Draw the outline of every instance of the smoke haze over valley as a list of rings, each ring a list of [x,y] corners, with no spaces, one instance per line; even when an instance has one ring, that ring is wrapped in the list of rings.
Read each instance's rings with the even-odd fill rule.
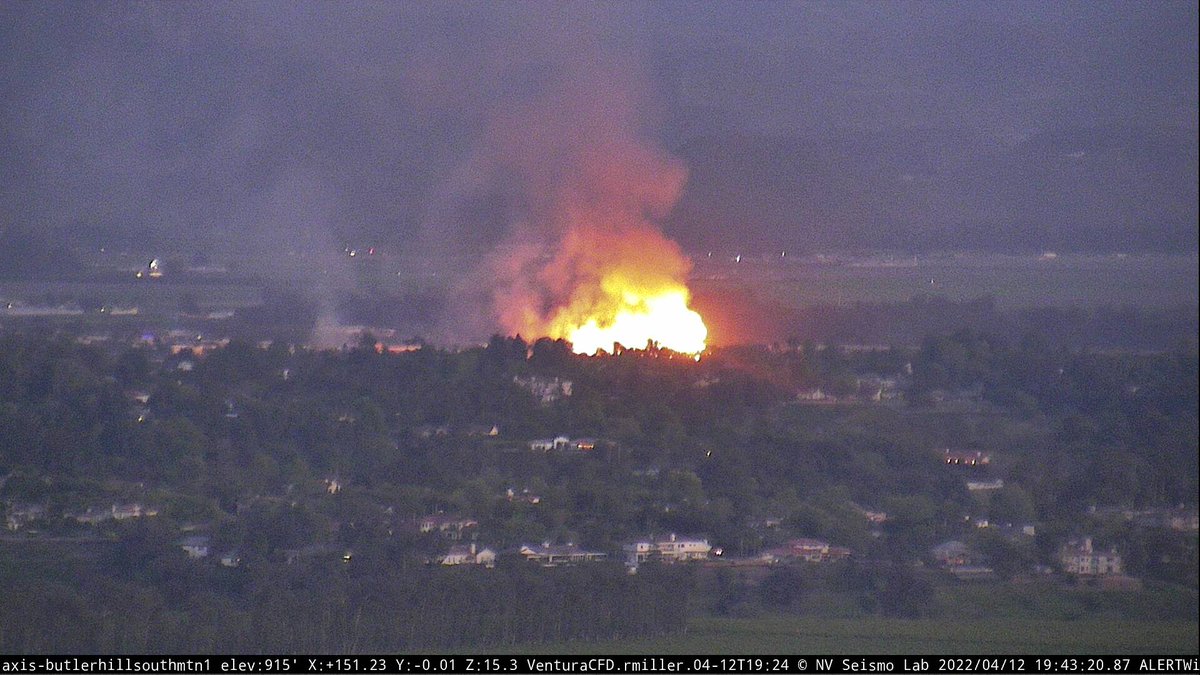
[[[1197,244],[1197,13],[1194,3],[1009,3],[999,4],[842,3],[762,4],[681,3],[568,5],[356,3],[350,6],[268,2],[248,4],[173,3],[73,4],[6,3],[0,10],[3,49],[0,213],[6,226],[19,225],[79,243],[183,241],[214,249],[233,244],[267,249],[278,240],[322,250],[355,240],[433,254],[490,251],[536,206],[519,173],[507,183],[480,166],[490,148],[506,150],[497,121],[525,113],[527,152],[562,146],[544,143],[591,119],[624,126],[686,166],[690,176],[662,226],[687,251],[984,249],[989,250],[1194,251]],[[542,153],[542,169],[559,161]]]

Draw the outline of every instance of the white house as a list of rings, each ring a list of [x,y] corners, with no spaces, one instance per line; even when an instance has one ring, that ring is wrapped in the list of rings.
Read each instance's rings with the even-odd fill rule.
[[[602,552],[586,551],[574,544],[556,545],[545,542],[541,544],[522,544],[519,549],[520,554],[530,561],[549,567],[561,565],[600,561],[607,558],[607,554]]]
[[[108,509],[89,508],[83,512],[70,516],[80,523],[94,525],[111,519],[120,521],[135,518],[158,516],[158,509],[151,507],[145,507],[137,502],[119,505],[115,504]]]
[[[477,526],[479,522],[475,519],[439,513],[426,516],[418,520],[418,530],[422,533],[438,532],[448,539],[457,540],[462,538],[464,530]]]
[[[654,559],[664,562],[675,562],[706,559],[712,549],[707,539],[698,539],[678,536],[673,533],[667,537],[636,541],[624,545],[623,550],[626,556],[627,564],[634,566],[639,563]]]
[[[569,437],[561,435],[551,439],[537,439],[530,441],[529,446],[531,450],[545,452],[567,450],[571,445],[571,441]]]
[[[179,545],[189,558],[196,559],[208,556],[210,552],[210,541],[209,537],[203,536],[189,536],[179,542]]]
[[[980,451],[962,450],[956,450],[948,448],[944,448],[942,452],[942,462],[948,465],[975,466],[985,466],[990,464],[991,458],[991,454]]]
[[[46,517],[47,513],[47,509],[45,505],[35,504],[22,504],[10,503],[8,510],[6,521],[6,527],[11,530],[17,530],[29,523]]]
[[[440,564],[448,566],[468,564],[473,565],[482,565],[488,568],[495,567],[496,552],[490,548],[477,549],[476,544],[473,543],[469,545],[453,545],[446,554],[439,559]]]
[[[958,540],[950,540],[931,548],[931,555],[938,564],[944,567],[958,567],[972,564],[976,557],[966,544]]]
[[[1122,559],[1115,549],[1107,551],[1095,551],[1091,537],[1086,537],[1081,541],[1073,540],[1069,542],[1060,549],[1060,560],[1066,573],[1082,576],[1093,576],[1120,575],[1123,571]]]
[[[153,508],[147,508],[138,503],[132,503],[121,505],[113,505],[111,510],[112,518],[116,520],[123,520],[132,518],[147,517],[152,517],[158,515],[157,509]]]
[[[765,551],[762,557],[769,561],[776,562],[790,559],[811,562],[827,562],[848,558],[852,553],[850,549],[838,546],[833,546],[825,541],[807,538],[789,540],[785,546]]]

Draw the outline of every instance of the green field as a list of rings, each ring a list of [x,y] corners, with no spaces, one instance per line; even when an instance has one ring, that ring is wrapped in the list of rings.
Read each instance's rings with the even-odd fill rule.
[[[197,306],[206,310],[247,308],[262,305],[262,290],[256,285],[247,284],[194,282],[172,283],[148,280],[142,281],[129,280],[125,282],[16,281],[0,283],[0,300],[17,300],[28,305],[54,305],[76,302],[81,298],[90,297],[103,304],[138,308],[143,313],[166,313],[178,311],[182,300],[189,296]]]
[[[523,645],[507,651],[530,653],[586,654],[938,654],[1078,654],[1196,654],[1200,648],[1200,625],[1196,620],[1196,590],[1155,583],[1135,593],[1066,587],[1048,581],[1024,584],[951,583],[939,585],[929,600],[932,618],[915,619],[890,618],[867,614],[843,595],[811,592],[802,615],[767,613],[738,617],[719,617],[703,613],[692,618],[685,634],[586,643],[580,642],[545,645]]]
[[[924,258],[901,265],[883,265],[864,262],[841,264],[818,264],[810,262],[749,261],[740,265],[701,262],[694,273],[693,288],[709,290],[752,289],[757,297],[773,299],[785,305],[799,307],[824,304],[849,305],[858,302],[905,302],[919,295],[942,296],[959,302],[990,295],[1001,309],[1041,306],[1067,307],[1136,306],[1156,309],[1197,303],[1197,269],[1195,256],[1064,256],[1048,262],[1032,257],[994,256],[949,256]]]
[[[883,618],[833,619],[806,617],[773,617],[765,618],[697,618],[691,622],[686,635],[589,643],[570,643],[547,645],[528,645],[514,652],[565,654],[991,654],[1195,654],[1198,650],[1198,623],[1182,621],[1154,622],[1077,620],[1073,621],[1000,619],[971,621],[887,619]]]

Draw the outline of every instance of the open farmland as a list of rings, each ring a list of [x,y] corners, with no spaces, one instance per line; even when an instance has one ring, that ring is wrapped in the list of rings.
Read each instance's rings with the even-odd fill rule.
[[[1059,256],[1049,260],[1033,256],[982,255],[944,255],[938,256],[898,258],[850,258],[744,259],[740,261],[700,259],[695,272],[697,290],[713,291],[735,289],[752,290],[757,297],[793,307],[820,304],[846,305],[861,302],[903,302],[920,295],[940,295],[956,301],[991,296],[1001,308],[1042,306],[1065,307],[1133,306],[1159,308],[1197,304],[1197,263],[1194,256]]]
[[[913,620],[877,618],[833,619],[802,617],[775,617],[767,618],[698,618],[691,623],[686,634],[659,638],[537,646],[526,650],[541,653],[602,654],[946,654],[1134,654],[1167,653],[1175,655],[1197,653],[1197,623],[1182,621],[1160,622],[1108,621],[1063,621],[1004,619],[968,621],[946,620]]]

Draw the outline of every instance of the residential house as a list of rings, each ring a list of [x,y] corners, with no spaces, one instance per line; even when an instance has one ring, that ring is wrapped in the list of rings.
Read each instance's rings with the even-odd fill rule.
[[[707,539],[700,539],[685,537],[679,537],[673,533],[666,537],[657,537],[646,540],[635,541],[624,545],[623,550],[630,566],[635,566],[639,563],[651,560],[658,560],[664,562],[677,562],[695,560],[703,560],[707,558],[712,549]]]
[[[949,572],[958,579],[963,581],[984,580],[990,580],[995,578],[995,572],[993,568],[983,565],[960,565],[948,567]]]
[[[437,437],[447,437],[450,433],[450,428],[446,425],[428,425],[422,425],[414,429],[414,435],[425,439]]]
[[[865,508],[856,504],[851,504],[852,508],[861,515],[869,522],[875,525],[880,525],[887,521],[888,517],[887,513],[882,511],[877,511]]]
[[[859,395],[862,399],[877,402],[897,400],[902,397],[901,384],[897,377],[885,377],[873,374],[868,374],[856,379],[856,385]]]
[[[712,548],[706,539],[678,538],[673,532],[668,538],[655,541],[660,558],[667,560],[684,561],[706,559]]]
[[[838,546],[832,546],[827,542],[820,540],[805,538],[790,540],[785,546],[765,551],[762,557],[772,562],[778,562],[786,560],[802,560],[808,562],[827,562],[846,559],[852,554],[851,550],[847,548]]]
[[[1086,537],[1081,540],[1072,540],[1060,548],[1060,561],[1066,573],[1081,576],[1094,576],[1121,575],[1123,571],[1123,562],[1121,557],[1114,548],[1107,551],[1101,551],[1094,549],[1092,537]]]
[[[382,342],[377,344],[377,351],[381,352],[385,351],[390,354],[400,354],[419,350],[423,348],[424,344],[410,342],[390,343],[384,343]]]
[[[561,435],[551,439],[536,439],[529,442],[530,450],[546,452],[568,450],[572,444],[570,438]]]
[[[113,505],[111,509],[112,518],[119,521],[134,518],[158,516],[158,511],[154,508],[147,508],[138,503],[129,503],[131,504]]]
[[[1127,520],[1140,527],[1169,529],[1179,531],[1195,531],[1200,528],[1200,514],[1195,507],[1180,506],[1173,508],[1158,508],[1142,510],[1126,510],[1122,513]]]
[[[175,356],[189,353],[197,357],[202,357],[211,351],[223,348],[228,345],[230,339],[224,338],[215,340],[211,339],[202,339],[200,335],[193,339],[183,340],[170,345],[170,351],[171,355]]]
[[[574,450],[583,452],[587,452],[595,449],[599,441],[594,438],[580,438],[572,442],[569,447]]]
[[[960,580],[972,580],[989,579],[994,577],[994,570],[984,564],[984,559],[960,540],[950,540],[932,548],[930,552],[933,559],[939,566],[944,568]]]
[[[561,545],[555,545],[548,542],[540,544],[524,544],[519,547],[519,552],[525,559],[539,564],[546,567],[601,561],[607,558],[607,554],[602,552],[587,551],[572,543]]]
[[[1036,536],[1036,525],[1030,524],[996,523],[984,518],[973,518],[972,523],[978,528],[985,528],[997,533],[1012,541],[1018,541],[1025,538]]]
[[[512,488],[508,488],[505,495],[507,500],[511,502],[522,502],[530,504],[539,504],[541,500],[540,496],[531,492],[528,488],[524,488],[518,492]]]
[[[194,559],[198,559],[208,556],[210,552],[210,538],[206,536],[193,535],[185,538],[179,542],[179,545],[189,558]]]
[[[108,509],[98,509],[90,507],[85,511],[69,516],[81,524],[95,525],[108,520],[112,518],[112,512]]]
[[[115,504],[107,509],[90,507],[83,512],[68,516],[80,523],[94,525],[109,520],[124,520],[145,517],[152,517],[158,515],[157,509],[150,507],[145,507],[139,503]]]
[[[592,438],[580,438],[573,440],[566,436],[561,435],[551,439],[536,439],[529,442],[530,450],[543,452],[560,451],[590,452],[603,443],[600,439]]]
[[[459,565],[481,565],[488,568],[495,567],[496,553],[490,548],[477,549],[475,542],[468,545],[453,545],[446,554],[439,559],[439,563],[446,566]]]
[[[951,540],[931,548],[931,555],[938,564],[944,567],[952,567],[968,565],[976,561],[976,557],[966,544],[958,540]]]
[[[990,464],[991,458],[991,454],[980,451],[954,450],[949,448],[944,448],[942,454],[943,463],[948,465],[967,466],[985,466]]]
[[[803,402],[832,403],[837,401],[837,397],[826,393],[819,387],[811,389],[802,390],[797,393],[797,400]]]
[[[441,513],[426,516],[418,520],[418,530],[422,533],[436,532],[451,540],[461,540],[465,530],[475,527],[479,524],[475,519]]]
[[[6,521],[6,527],[10,530],[15,531],[30,523],[47,517],[47,506],[39,504],[32,504],[10,503],[7,510]]]
[[[782,526],[783,519],[778,516],[765,516],[763,517],[752,517],[747,519],[747,525],[752,529],[777,529]]]

